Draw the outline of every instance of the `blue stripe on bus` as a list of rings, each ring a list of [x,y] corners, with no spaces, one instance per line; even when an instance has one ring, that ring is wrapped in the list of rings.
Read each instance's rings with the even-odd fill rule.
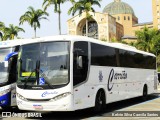
[[[10,105],[10,101],[11,97],[10,98],[11,92],[8,92],[8,93],[2,96],[0,96],[0,106],[6,106]]]
[[[5,61],[8,61],[12,56],[17,55],[18,55],[18,52],[11,52],[13,53],[9,53],[7,56],[6,54]]]

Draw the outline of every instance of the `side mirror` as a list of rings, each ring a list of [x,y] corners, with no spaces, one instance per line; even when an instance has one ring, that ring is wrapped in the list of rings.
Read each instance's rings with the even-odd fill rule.
[[[77,64],[78,68],[83,68],[83,61],[82,56],[78,56],[77,59]]]

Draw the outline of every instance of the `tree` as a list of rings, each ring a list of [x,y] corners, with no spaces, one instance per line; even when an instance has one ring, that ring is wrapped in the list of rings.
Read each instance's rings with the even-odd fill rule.
[[[5,26],[3,22],[0,22],[0,32]]]
[[[156,54],[156,52],[159,48],[160,49],[159,45],[160,43],[159,44],[160,40],[160,34],[158,30],[154,29],[150,29],[146,27],[144,27],[143,30],[136,31],[136,33],[135,33],[137,37],[137,40],[138,38],[136,45],[135,43],[135,47],[136,47],[141,50],[148,52],[152,52],[152,53]]]
[[[44,0],[42,7],[43,5],[44,7],[45,12],[46,10],[46,9],[52,5],[54,5],[54,12],[57,13],[58,13],[58,20],[59,24],[58,22],[59,28],[59,33],[61,36],[61,4],[62,4],[67,1],[69,0]],[[71,1],[72,1],[73,0],[71,0]]]
[[[31,7],[29,7],[27,12],[25,12],[25,14],[20,17],[20,24],[19,22],[20,25],[24,23],[24,22],[28,22],[29,26],[30,24],[32,28],[33,26],[35,34],[35,39],[36,37],[36,33],[37,27],[40,28],[40,20],[45,19],[47,19],[48,20],[46,16],[48,16],[50,15],[46,12],[40,9],[35,10],[34,8],[30,6]]]
[[[12,24],[10,24],[9,27],[5,27],[3,30],[4,35],[3,36],[3,40],[11,39],[11,40],[15,38],[15,36],[18,37],[18,33],[21,32],[25,32],[24,29],[21,28],[17,26],[15,26]]]
[[[88,36],[88,21],[93,17],[88,13],[91,12],[95,12],[95,11],[92,6],[94,5],[98,5],[100,8],[101,6],[99,2],[102,0],[80,0],[77,2],[73,2],[73,6],[69,9],[68,13],[70,16],[71,12],[73,17],[78,10],[80,16],[84,11],[86,14],[86,36]]]
[[[3,39],[3,33],[2,33],[5,27],[5,24],[2,22],[0,22],[0,36],[2,41]]]
[[[160,55],[158,55],[156,60],[157,64],[157,67],[159,73],[160,71]]]

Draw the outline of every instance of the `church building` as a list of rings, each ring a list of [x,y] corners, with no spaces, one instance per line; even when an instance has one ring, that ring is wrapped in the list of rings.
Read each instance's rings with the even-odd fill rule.
[[[138,19],[133,9],[130,5],[126,3],[121,0],[114,0],[114,1],[105,6],[102,13],[98,12],[90,12],[90,14],[92,17],[93,18],[88,21],[88,37],[92,37],[98,39],[110,42],[113,39],[119,40],[119,41],[123,40],[127,42],[135,42],[137,39],[135,35],[135,31],[143,29],[145,26],[149,28],[160,28],[160,16],[158,16],[158,12],[160,14],[158,11],[160,10],[160,0],[152,0],[153,16],[153,22],[138,23]],[[67,21],[68,29],[68,34],[73,35],[80,35],[85,36],[86,34],[86,16],[85,12],[81,14],[83,15],[77,15]]]

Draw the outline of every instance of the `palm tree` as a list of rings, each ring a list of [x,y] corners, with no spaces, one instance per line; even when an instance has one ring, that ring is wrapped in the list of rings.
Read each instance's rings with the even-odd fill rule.
[[[0,30],[2,30],[5,26],[3,22],[0,22]]]
[[[158,46],[159,48],[160,35],[159,31],[155,29],[150,29],[146,27],[144,27],[143,30],[136,31],[135,33],[137,37],[138,40],[136,44],[135,43],[135,47],[136,47],[141,50],[143,50],[149,52],[155,53],[157,50],[158,48],[159,50]]]
[[[2,41],[3,39],[3,32],[2,34],[4,27],[5,29],[5,26],[3,22],[0,22],[0,36]]]
[[[89,13],[90,12],[95,12],[95,11],[92,6],[95,5],[99,6],[100,8],[101,6],[99,2],[102,0],[80,0],[77,2],[73,2],[73,6],[69,9],[68,13],[70,16],[71,12],[73,17],[78,10],[80,16],[84,11],[86,14],[86,36],[88,36],[88,23],[89,19],[93,18],[92,17]]]
[[[15,38],[15,36],[18,37],[18,33],[21,32],[25,32],[24,29],[21,28],[17,26],[15,26],[12,24],[10,24],[9,27],[5,27],[3,30],[4,35],[3,38],[4,40],[11,39],[11,40]]]
[[[28,22],[29,26],[30,24],[32,28],[33,26],[35,34],[35,39],[36,37],[36,33],[37,27],[40,28],[40,20],[45,19],[49,20],[47,19],[48,18],[44,16],[48,16],[50,15],[46,12],[40,9],[35,10],[34,8],[30,6],[28,9],[28,10],[25,14],[20,17],[20,24],[19,22],[20,25],[24,23],[24,22]]]
[[[46,10],[46,9],[52,5],[54,5],[54,12],[57,13],[58,13],[58,20],[59,24],[58,22],[59,26],[59,33],[61,36],[61,4],[62,4],[67,1],[70,1],[68,0],[44,0],[42,7],[43,5],[44,7],[45,12]],[[70,0],[72,1],[74,0]]]

